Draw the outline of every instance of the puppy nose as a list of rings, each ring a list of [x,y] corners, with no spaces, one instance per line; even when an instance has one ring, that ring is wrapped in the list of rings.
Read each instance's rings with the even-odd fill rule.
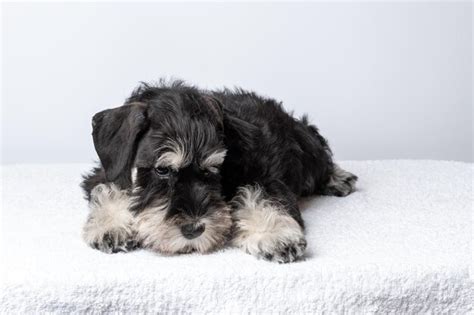
[[[193,239],[199,236],[204,232],[205,228],[204,224],[199,225],[193,224],[186,224],[188,225],[184,225],[181,227],[181,231],[184,237],[188,239]]]

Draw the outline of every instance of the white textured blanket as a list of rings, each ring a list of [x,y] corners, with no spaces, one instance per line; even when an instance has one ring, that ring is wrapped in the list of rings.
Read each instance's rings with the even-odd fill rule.
[[[87,169],[87,165],[23,165],[3,167],[2,270],[3,289],[0,294],[0,313],[71,312],[124,312],[129,313],[152,312],[187,313],[321,313],[444,313],[463,314],[472,310],[473,283],[469,276],[472,256],[471,239],[473,200],[473,165],[458,162],[414,161],[369,161],[340,163],[344,168],[358,175],[360,179],[357,192],[345,198],[317,197],[302,203],[303,215],[307,225],[308,253],[305,261],[284,265],[260,261],[236,249],[227,249],[208,255],[193,254],[166,258],[146,251],[110,255],[88,248],[81,240],[80,233],[87,214],[87,207],[79,188],[80,174]]]

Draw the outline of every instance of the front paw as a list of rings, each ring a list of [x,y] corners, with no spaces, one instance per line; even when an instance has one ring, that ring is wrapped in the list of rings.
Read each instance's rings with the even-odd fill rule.
[[[83,230],[83,238],[88,245],[103,252],[108,253],[126,252],[132,250],[138,246],[133,228],[134,218],[132,214],[128,209],[130,205],[130,198],[126,192],[119,189],[113,184],[100,184],[93,189],[91,194],[90,209],[90,213]]]
[[[248,253],[260,259],[281,263],[288,263],[303,259],[307,243],[301,230],[296,233],[292,233],[289,235],[285,233],[279,235],[274,233],[257,233],[246,235],[240,235],[232,241],[233,243]]]
[[[85,228],[84,234],[84,238],[87,244],[91,247],[99,250],[105,253],[110,253],[127,252],[132,250],[138,247],[138,243],[133,234],[125,229],[114,229],[106,231],[88,231]]]
[[[281,263],[287,263],[296,261],[301,260],[304,256],[305,251],[307,244],[306,240],[303,238],[295,240],[287,240],[279,242],[267,248],[263,247],[258,253],[257,256],[262,258],[266,260]]]
[[[257,257],[258,258],[274,262],[283,263],[288,263],[293,262],[299,260],[303,258],[307,243],[304,237],[293,239],[272,239],[267,236],[263,236],[257,243],[257,246],[250,246],[247,248],[247,252]]]

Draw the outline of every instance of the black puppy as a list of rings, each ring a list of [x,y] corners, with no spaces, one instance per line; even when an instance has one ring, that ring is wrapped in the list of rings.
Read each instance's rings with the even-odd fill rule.
[[[229,240],[234,245],[257,257],[279,262],[291,262],[303,256],[306,245],[303,222],[297,203],[298,198],[315,194],[345,196],[353,191],[357,177],[334,164],[329,146],[315,126],[309,125],[306,118],[299,120],[286,113],[279,102],[242,90],[204,91],[177,81],[167,84],[163,82],[154,86],[143,84],[137,88],[123,106],[100,112],[93,117],[93,139],[101,164],[85,177],[83,184],[91,209],[84,231],[84,239],[91,246],[105,252],[126,251],[138,246],[170,254],[197,251],[203,253],[222,247]]]

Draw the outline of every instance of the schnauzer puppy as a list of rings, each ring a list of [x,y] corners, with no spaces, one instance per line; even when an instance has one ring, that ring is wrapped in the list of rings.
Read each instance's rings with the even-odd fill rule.
[[[204,91],[178,81],[153,85],[143,84],[137,88],[122,106],[97,113],[92,120],[94,144],[101,164],[85,176],[82,185],[90,206],[90,213],[83,232],[84,239],[91,247],[110,253],[141,247],[167,254],[196,252],[204,253],[220,248],[228,242],[257,257],[282,263],[291,262],[303,257],[306,246],[303,221],[297,203],[299,197],[314,195],[346,196],[354,190],[357,177],[339,167],[333,162],[331,152],[326,141],[315,126],[308,124],[307,118],[296,119],[283,110],[279,102],[242,90]]]

